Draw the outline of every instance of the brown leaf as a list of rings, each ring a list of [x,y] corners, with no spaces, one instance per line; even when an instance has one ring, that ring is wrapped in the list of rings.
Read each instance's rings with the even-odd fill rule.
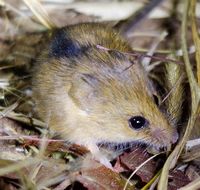
[[[179,170],[173,170],[175,171],[170,171],[169,176],[168,190],[176,190],[186,185],[190,182],[189,178],[184,174],[185,173]]]
[[[149,158],[150,158],[150,156],[146,151],[145,153],[144,149],[140,148],[137,147],[129,153],[125,153],[121,156],[120,157],[121,164],[123,165],[130,170],[134,171],[135,169]],[[147,182],[154,176],[156,168],[156,162],[152,160],[151,160],[143,166],[141,167],[142,168],[135,173],[140,177],[143,182]]]
[[[88,150],[83,146],[82,146],[75,144],[67,144],[67,143],[63,141],[64,142],[59,142],[59,141],[57,142],[50,142],[47,147],[47,150],[50,152],[57,151],[64,152],[68,152],[76,155],[77,156],[81,156],[86,154],[87,152],[88,154]]]
[[[120,174],[116,173],[110,169],[109,169],[104,166],[102,166],[95,161],[94,160],[90,160],[90,165],[95,167],[92,167],[94,168],[89,167],[81,171],[81,175],[77,176],[76,180],[83,184],[84,187],[88,188],[88,190],[113,190],[113,189],[117,190],[121,190],[125,186],[126,180],[121,177]],[[135,187],[131,184],[129,184],[126,189],[127,190],[133,190],[134,188]]]

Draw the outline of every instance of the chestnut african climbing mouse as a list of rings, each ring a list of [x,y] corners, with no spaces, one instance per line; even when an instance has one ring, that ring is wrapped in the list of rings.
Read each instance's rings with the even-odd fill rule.
[[[36,110],[39,116],[48,126],[52,131],[60,134],[62,138],[71,143],[83,145],[89,149],[94,157],[106,166],[109,166],[109,160],[103,155],[99,149],[98,144],[115,143],[113,144],[142,143],[157,149],[164,147],[168,148],[171,144],[176,142],[177,138],[177,131],[171,126],[166,118],[155,103],[153,97],[152,86],[145,70],[139,61],[135,61],[131,56],[122,52],[131,52],[132,50],[128,43],[114,30],[103,24],[91,23],[85,23],[65,27],[57,30],[53,36],[48,49],[43,54],[41,59],[36,65],[33,77],[33,96],[36,103]]]

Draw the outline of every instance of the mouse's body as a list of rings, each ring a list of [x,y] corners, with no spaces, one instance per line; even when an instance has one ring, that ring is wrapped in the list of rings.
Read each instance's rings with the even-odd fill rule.
[[[130,58],[132,57],[119,52],[131,52],[130,46],[114,31],[101,24],[80,24],[61,29],[55,34],[47,52],[44,55],[36,69],[33,79],[33,94],[36,104],[37,112],[41,118],[46,122],[49,128],[59,134],[69,142],[86,146],[96,157],[99,154],[97,144],[108,143],[125,144],[129,142],[138,142],[145,143],[156,148],[168,147],[177,140],[177,132],[169,124],[154,102],[150,82],[144,69],[140,63]],[[101,162],[106,161],[98,157]],[[99,48],[98,45],[106,48]]]

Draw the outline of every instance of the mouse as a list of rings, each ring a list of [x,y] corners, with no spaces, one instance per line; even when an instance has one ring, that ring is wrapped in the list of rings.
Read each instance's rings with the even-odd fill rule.
[[[117,145],[134,144],[144,144],[157,150],[167,149],[178,140],[178,135],[177,130],[169,124],[168,119],[155,102],[152,84],[145,69],[139,61],[135,59],[129,54],[123,52],[132,52],[132,49],[127,41],[115,30],[105,24],[95,23],[83,23],[64,27],[55,31],[47,48],[42,54],[35,67],[33,75],[33,98],[35,102],[36,113],[52,132],[59,135],[68,142],[84,146],[90,151],[94,158],[106,166],[111,167],[109,159],[101,153],[99,145],[111,143]]]

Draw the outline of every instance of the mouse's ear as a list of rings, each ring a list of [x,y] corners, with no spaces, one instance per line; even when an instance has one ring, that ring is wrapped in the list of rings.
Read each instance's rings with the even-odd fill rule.
[[[95,102],[97,102],[96,103],[100,101],[99,94],[100,93],[98,89],[99,89],[98,86],[100,83],[100,81],[94,76],[90,74],[78,74],[72,83],[71,87],[68,92],[69,95],[73,102],[82,109],[87,111],[91,109]]]

